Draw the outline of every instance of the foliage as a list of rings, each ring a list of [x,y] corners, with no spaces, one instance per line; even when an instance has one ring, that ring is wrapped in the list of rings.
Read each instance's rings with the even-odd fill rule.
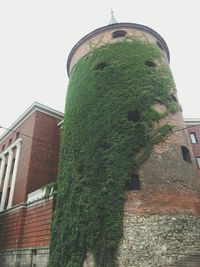
[[[59,173],[57,202],[52,227],[51,253],[49,267],[82,267],[87,251],[92,251],[97,267],[116,267],[116,253],[123,234],[123,222],[124,188],[130,174],[137,172],[141,165],[149,156],[154,145],[164,140],[171,131],[171,125],[159,126],[158,121],[169,114],[177,111],[178,106],[169,95],[175,86],[168,65],[164,62],[162,52],[156,46],[137,40],[129,40],[106,45],[100,48],[93,49],[92,53],[78,62],[71,76],[67,95],[63,134],[63,140]],[[158,103],[166,106],[166,112],[160,113],[154,107]],[[154,62],[151,66],[145,65],[146,61]]]
[[[45,190],[45,194],[44,197],[45,199],[49,199],[52,195],[56,194],[57,190],[57,181],[50,183],[46,185],[46,186],[41,189],[44,190]]]

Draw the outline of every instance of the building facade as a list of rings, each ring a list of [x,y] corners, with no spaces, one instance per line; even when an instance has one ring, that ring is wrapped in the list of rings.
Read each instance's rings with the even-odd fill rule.
[[[0,157],[1,161],[0,168],[0,226],[0,266],[46,266],[49,252],[50,232],[50,226],[54,202],[53,196],[48,200],[44,200],[45,190],[41,189],[46,185],[54,181],[57,175],[59,151],[60,137],[60,130],[57,124],[64,118],[62,113],[47,107],[38,103],[33,103],[22,115],[1,137],[0,142]]]
[[[50,233],[52,215],[55,200],[52,196],[48,201],[44,199],[45,190],[40,189],[55,180],[57,174],[60,137],[60,129],[59,122],[62,124],[63,114],[35,102],[12,126],[1,137],[0,147],[1,149],[1,205],[2,209],[0,213],[0,267],[28,267],[33,266],[42,267],[46,267],[49,255]],[[198,158],[200,157],[200,119],[185,119],[185,123],[190,141],[197,168],[200,169]],[[2,198],[3,194],[3,190],[6,197]]]
[[[111,24],[93,31],[81,39],[73,48],[68,58],[67,69],[69,76],[73,73],[75,88],[78,92],[84,83],[90,81],[95,92],[87,92],[87,85],[83,90],[72,97],[73,103],[69,108],[74,117],[68,125],[72,128],[64,127],[63,137],[66,148],[63,153],[73,152],[73,158],[68,158],[74,165],[73,181],[84,183],[86,178],[81,179],[88,164],[79,158],[81,154],[98,131],[103,135],[98,140],[100,147],[98,157],[101,161],[101,166],[96,166],[100,174],[102,165],[109,169],[103,159],[106,154],[108,162],[112,158],[111,164],[116,162],[110,153],[112,148],[119,140],[123,140],[121,133],[130,126],[135,135],[136,125],[142,132],[144,124],[148,129],[142,136],[141,147],[134,151],[138,158],[145,156],[143,144],[148,141],[154,142],[148,155],[138,169],[129,169],[133,172],[125,173],[130,176],[125,188],[125,200],[123,208],[123,237],[119,245],[117,255],[113,252],[111,262],[115,259],[118,267],[133,267],[137,266],[148,267],[164,266],[177,262],[188,255],[200,252],[200,170],[200,119],[183,119],[174,83],[167,84],[167,92],[162,83],[166,77],[166,84],[171,78],[169,68],[170,55],[167,45],[162,37],[155,31],[145,26],[131,23],[117,23],[114,19]],[[60,128],[64,114],[38,103],[34,103],[20,117],[0,138],[0,267],[46,267],[48,262],[51,234],[51,224],[53,211],[55,207],[55,199],[53,195],[46,201],[45,196],[45,186],[56,181],[58,169],[60,141]],[[92,108],[92,104],[103,104],[112,103],[110,92],[122,83],[118,91],[128,89],[128,97],[123,95],[113,112],[107,113],[106,119],[102,121],[104,109],[96,110]],[[91,252],[92,247],[81,246],[84,255],[82,261],[84,267],[95,267],[95,260],[100,260],[99,267],[103,257],[94,259],[95,254]],[[137,104],[136,98],[144,100],[147,95],[154,87],[162,90],[157,92],[152,99],[148,111],[144,105],[136,110],[130,108]],[[103,188],[101,196],[96,199],[104,216],[104,207],[100,201],[105,198],[107,192],[112,193],[114,186],[112,178],[111,185],[107,189],[103,183],[104,173],[101,177]],[[115,116],[118,107],[125,106],[126,100],[132,97],[132,102],[127,102],[128,108],[119,124]],[[51,262],[51,266],[63,267],[66,261],[67,250],[61,253],[64,259],[59,259],[59,253],[55,254],[59,263]],[[67,235],[59,236],[59,229],[66,221],[66,217],[57,224],[57,232],[59,243]],[[113,45],[111,51],[115,56],[104,56],[104,45]],[[79,135],[81,131],[88,131],[89,124],[91,132],[87,135],[81,147],[81,139]],[[113,128],[104,135],[102,130],[106,122]],[[140,77],[143,82],[136,88],[137,76],[141,70],[144,75]],[[80,196],[83,186],[74,187],[75,197]],[[111,75],[118,73],[113,79],[109,79],[102,83],[106,76],[107,72]],[[85,72],[80,75],[79,70],[79,61],[85,68]],[[74,123],[79,119],[82,115],[80,128],[76,128]],[[118,141],[111,145],[107,141],[107,136]],[[62,171],[66,167],[65,162],[66,158],[61,157]],[[150,49],[154,55],[160,58],[146,57]],[[100,127],[94,132],[94,123],[99,120]],[[87,157],[93,161],[95,154],[87,152]],[[79,228],[73,237],[79,237],[83,234]],[[109,258],[112,253],[101,250],[102,254]],[[151,118],[145,121],[148,112],[153,112]],[[71,148],[67,140],[69,135],[73,142]],[[127,54],[127,47],[131,49],[133,44],[133,53]],[[130,149],[131,145],[126,143],[123,150]],[[87,106],[85,100],[91,97],[91,103]],[[155,80],[154,71],[161,71]],[[167,129],[167,134],[162,138],[161,133]],[[134,153],[129,151],[132,163]],[[111,202],[113,206],[117,198],[113,198]],[[76,211],[72,219],[76,222]],[[105,240],[105,229],[101,229]],[[123,80],[127,73],[132,75]],[[82,112],[76,113],[80,108],[82,104]],[[57,203],[62,200],[57,195]],[[95,52],[94,61],[90,60]],[[154,77],[149,83],[148,77]],[[103,236],[97,236],[101,242]],[[86,187],[89,191],[93,193],[90,187]],[[117,171],[114,178],[119,177]],[[84,207],[81,202],[79,209]],[[156,142],[151,137],[157,137]],[[89,186],[96,184],[88,182]],[[69,254],[72,260],[76,258]],[[95,203],[91,201],[93,209]],[[57,250],[61,250],[58,243]],[[97,145],[94,139],[93,146]],[[79,242],[74,242],[76,247]],[[136,68],[131,62],[135,62]],[[142,69],[136,67],[142,65]],[[111,214],[107,211],[107,217]],[[105,88],[103,92],[98,91]]]

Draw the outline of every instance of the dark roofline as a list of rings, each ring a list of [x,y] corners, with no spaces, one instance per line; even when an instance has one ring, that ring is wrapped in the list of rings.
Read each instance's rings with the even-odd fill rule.
[[[162,45],[166,52],[169,63],[170,61],[170,55],[168,47],[165,41],[157,32],[150,28],[146,26],[138,24],[132,23],[114,23],[116,24],[112,24],[105,26],[101,27],[93,31],[86,35],[77,42],[70,52],[68,57],[67,64],[67,72],[69,77],[69,68],[72,57],[75,52],[84,42],[93,37],[97,35],[102,32],[112,29],[117,29],[120,27],[124,27],[137,29],[149,33],[157,39]]]

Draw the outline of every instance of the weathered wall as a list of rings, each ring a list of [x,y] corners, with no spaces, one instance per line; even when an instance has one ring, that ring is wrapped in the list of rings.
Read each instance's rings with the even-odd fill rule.
[[[94,47],[100,47],[104,45],[106,44],[104,43],[113,43],[119,41],[119,39],[124,39],[122,38],[114,38],[113,40],[112,34],[114,31],[119,30],[123,30],[127,32],[126,37],[131,38],[137,38],[144,41],[157,45],[156,43],[158,40],[153,36],[150,33],[140,30],[123,26],[124,27],[120,27],[117,29],[108,29],[100,34],[96,35],[93,36],[86,41],[75,51],[71,60],[70,65],[69,72],[71,72],[73,68],[79,60],[81,58],[91,52],[91,48]],[[163,54],[167,63],[167,56],[163,48]]]
[[[119,267],[160,267],[170,263],[176,262],[186,255],[194,254],[200,250],[200,217],[187,215],[158,215],[138,216],[131,214],[124,217],[124,237],[121,243],[118,256]],[[84,267],[93,267],[94,265],[91,255],[87,259],[84,264]]]

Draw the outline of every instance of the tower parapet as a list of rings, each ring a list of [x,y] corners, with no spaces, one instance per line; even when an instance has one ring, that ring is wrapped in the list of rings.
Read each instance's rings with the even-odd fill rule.
[[[154,44],[159,47],[162,51],[164,56],[169,63],[170,59],[170,55],[168,47],[165,41],[157,32],[150,28],[146,26],[138,24],[132,23],[118,23],[114,24],[110,24],[106,26],[97,29],[86,35],[82,38],[76,44],[72,49],[68,57],[67,66],[67,71],[69,75],[75,65],[79,60],[81,58],[85,56],[90,53],[93,47],[100,47],[108,43],[112,43],[117,42],[125,38],[137,38],[144,41]]]

